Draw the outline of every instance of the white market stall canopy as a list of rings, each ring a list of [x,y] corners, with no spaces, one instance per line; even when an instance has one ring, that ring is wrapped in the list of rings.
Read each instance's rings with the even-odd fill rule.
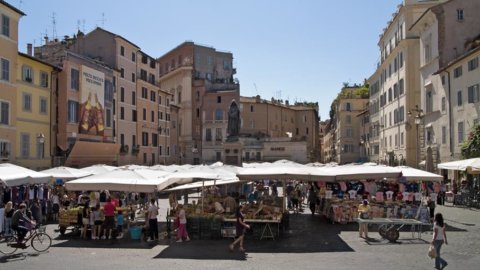
[[[7,186],[16,186],[30,184],[42,184],[47,183],[51,180],[51,176],[46,174],[42,173],[9,163],[2,163],[0,166],[0,180]]]
[[[350,164],[348,165],[323,167],[317,169],[322,169],[327,171],[335,175],[335,181],[350,180],[363,180],[367,179],[378,180],[386,178],[393,178],[398,179],[402,173],[400,169],[381,165],[356,165]]]
[[[421,181],[433,181],[440,182],[443,180],[443,176],[414,168],[413,168],[406,166],[398,166],[394,168],[399,168],[402,172],[402,177],[408,181],[416,181],[414,180]]]
[[[470,159],[460,160],[456,161],[441,163],[436,166],[440,169],[453,170],[465,171],[466,170],[476,170],[476,171],[480,170],[480,158],[472,158]]]
[[[91,172],[85,171],[84,170],[67,167],[57,167],[53,168],[41,171],[40,172],[48,175],[54,178],[65,179],[75,179],[87,176],[92,174]]]
[[[243,163],[243,167],[238,168],[237,176],[242,180],[252,180],[275,179],[279,179],[286,180],[291,179],[309,181],[319,181],[333,182],[335,179],[335,175],[321,167],[308,166],[290,161],[286,160],[281,160],[271,163],[267,162],[261,163]]]
[[[156,191],[158,186],[165,178],[169,173],[156,170],[146,169],[118,169],[116,170],[79,179],[68,182],[65,185],[68,190],[76,191],[93,190],[105,190],[131,192],[143,192],[148,193]]]
[[[235,172],[226,168],[220,167],[213,167],[202,165],[198,165],[187,168],[178,168],[179,171],[173,172],[166,176],[164,180],[158,185],[157,189],[160,191],[165,189],[172,185],[177,184],[185,184],[198,181],[211,180],[221,180],[238,181],[238,177],[237,177]]]
[[[92,175],[94,175],[109,172],[118,169],[117,167],[101,164],[96,164],[98,165],[94,165],[87,167],[85,167],[78,170],[80,170],[84,172],[86,172]]]
[[[239,183],[241,182],[237,179],[234,179],[230,180],[211,180],[199,182],[196,182],[178,186],[173,188],[168,189],[165,191],[173,191],[189,189],[193,189],[205,187],[216,186]]]

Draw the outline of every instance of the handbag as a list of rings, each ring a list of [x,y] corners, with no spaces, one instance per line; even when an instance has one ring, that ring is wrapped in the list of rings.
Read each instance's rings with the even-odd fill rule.
[[[370,217],[369,218],[369,213],[367,212],[363,212],[361,213],[360,214],[360,218],[363,219],[369,219]]]
[[[436,254],[437,256],[435,247],[432,243],[429,247],[428,252],[428,256],[432,259],[436,258]]]

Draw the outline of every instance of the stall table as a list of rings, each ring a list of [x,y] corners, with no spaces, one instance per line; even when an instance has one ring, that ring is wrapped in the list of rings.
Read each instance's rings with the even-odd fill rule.
[[[265,219],[244,219],[245,224],[246,223],[254,223],[263,224],[262,232],[260,238],[260,240],[268,238],[275,240],[275,239],[271,226],[271,224],[276,224],[277,226],[277,236],[278,234],[279,236],[281,219],[273,219],[269,220]],[[237,219],[230,218],[226,218],[225,217],[224,222],[230,222],[235,223]]]
[[[413,236],[414,238],[417,233],[417,238],[421,240],[422,226],[426,224],[418,220],[412,219],[407,219],[385,218],[380,218],[364,219],[358,218],[357,221],[360,224],[364,223],[369,224],[377,224],[379,228],[379,233],[382,237],[387,239],[391,242],[395,242],[399,237],[399,231],[405,226],[411,225],[412,238]]]

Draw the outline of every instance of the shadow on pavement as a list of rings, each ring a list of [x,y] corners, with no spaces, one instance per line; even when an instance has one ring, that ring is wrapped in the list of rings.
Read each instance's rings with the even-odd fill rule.
[[[232,241],[231,239],[213,240],[193,240],[189,242],[174,243],[163,250],[153,258],[162,259],[194,259],[217,260],[246,260],[248,253],[304,253],[327,252],[351,252],[355,251],[339,236],[344,225],[332,225],[327,223],[324,219],[319,216],[314,216],[299,214],[290,216],[290,226],[282,232],[280,238],[273,240],[269,239],[265,240],[252,239],[251,233],[247,233],[244,246],[247,251],[246,254],[238,251],[230,252],[228,246]]]
[[[21,253],[18,253],[7,255],[0,256],[0,263],[5,263],[17,261],[25,260],[27,256],[24,252],[19,252]]]

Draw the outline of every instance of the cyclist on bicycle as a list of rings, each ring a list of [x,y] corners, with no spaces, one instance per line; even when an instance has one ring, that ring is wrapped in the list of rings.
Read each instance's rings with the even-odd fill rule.
[[[19,209],[15,211],[12,217],[12,229],[16,231],[18,236],[18,243],[22,243],[27,233],[35,226],[35,222],[33,221],[27,216],[26,211],[26,204],[22,202],[19,206]]]

